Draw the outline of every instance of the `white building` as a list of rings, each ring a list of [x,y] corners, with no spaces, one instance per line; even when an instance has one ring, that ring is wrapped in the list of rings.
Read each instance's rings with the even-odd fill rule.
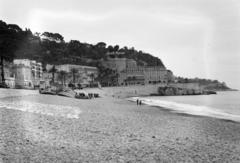
[[[15,82],[15,87],[18,88],[34,88],[34,85],[32,79],[31,72],[31,68],[28,66],[22,65],[24,64],[20,64],[18,65],[14,65]]]
[[[32,88],[39,85],[40,80],[41,80],[43,75],[43,71],[42,64],[33,60],[25,59],[14,59],[13,63],[14,65],[14,71],[16,79],[16,86],[19,87],[32,87]]]
[[[164,83],[168,83],[170,80],[172,74],[169,73],[172,72],[168,70],[164,67],[159,66],[155,67],[151,66],[151,67],[138,66],[138,67],[127,68],[119,73],[118,81],[119,85],[126,85],[145,84],[151,84]]]
[[[171,81],[172,81],[173,75],[171,71],[166,69],[164,66],[138,66],[136,61],[132,59],[124,58],[118,58],[118,57],[114,52],[112,55],[111,53],[107,59],[107,60],[102,61],[102,65],[107,68],[114,70],[118,73],[118,85],[123,85],[148,84],[167,83]]]

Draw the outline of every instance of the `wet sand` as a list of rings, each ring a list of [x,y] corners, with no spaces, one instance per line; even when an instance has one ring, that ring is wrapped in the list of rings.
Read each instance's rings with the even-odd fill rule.
[[[134,103],[126,100],[105,96],[101,98],[88,100],[75,99],[57,96],[33,94],[28,95],[24,94],[22,97],[10,96],[5,98],[1,98],[0,102],[7,102],[13,103],[21,101],[25,103],[33,103],[32,107],[40,103],[42,107],[49,105],[56,106],[62,114],[58,114],[58,109],[55,108],[54,112],[46,109],[42,112],[35,113],[27,110],[25,111],[18,110],[13,108],[14,104],[10,107],[0,107],[0,162],[240,162],[240,123],[231,122],[212,118],[204,117],[190,116],[172,113],[163,109],[144,105],[138,106]],[[69,105],[77,111],[78,117],[70,117],[65,114],[64,109],[69,109]],[[51,114],[44,114],[47,112],[51,112]]]

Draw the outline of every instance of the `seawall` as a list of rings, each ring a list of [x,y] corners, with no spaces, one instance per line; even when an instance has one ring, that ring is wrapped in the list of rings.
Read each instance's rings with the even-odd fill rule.
[[[205,94],[203,90],[201,89],[197,83],[173,83],[169,84],[165,84],[145,85],[133,85],[129,86],[109,87],[104,87],[100,89],[96,88],[87,88],[95,92],[100,94],[100,96],[107,96],[119,98],[131,97],[138,96],[142,96],[159,95],[159,88],[162,88],[167,87],[173,89],[178,89],[176,94],[172,93],[168,91],[167,92],[162,94],[163,96],[166,95],[188,95],[201,94]]]
[[[100,96],[109,96],[119,98],[131,97],[136,96],[149,96],[150,94],[154,94],[158,93],[158,89],[161,85],[161,87],[166,86],[166,84],[158,84],[154,85],[136,85],[128,86],[110,87],[104,87],[100,89],[98,88],[90,88],[85,90],[91,90],[95,92],[100,94]]]

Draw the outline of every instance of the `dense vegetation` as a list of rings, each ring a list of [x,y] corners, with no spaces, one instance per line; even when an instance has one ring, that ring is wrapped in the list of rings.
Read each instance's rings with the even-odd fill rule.
[[[0,20],[0,36],[1,40],[0,45],[0,49],[1,51],[0,56],[5,59],[11,60],[14,58],[23,58],[32,59],[43,62],[44,64],[48,63],[53,64],[60,64],[69,63],[85,65],[90,65],[99,66],[98,61],[107,57],[106,52],[120,52],[119,57],[124,57],[136,60],[139,65],[143,64],[151,66],[164,66],[160,59],[142,51],[138,51],[133,48],[124,47],[120,49],[119,45],[112,46],[112,45],[107,46],[105,42],[100,42],[95,45],[90,44],[81,42],[77,40],[72,40],[68,42],[64,42],[64,38],[61,34],[48,32],[41,33],[43,34],[37,33],[33,34],[30,29],[22,30],[18,25],[12,24],[8,24]]]
[[[206,79],[196,78],[189,78],[177,77],[176,80],[180,83],[200,83],[198,84],[207,90],[228,90],[230,89],[226,84],[225,82],[221,82],[217,80]]]
[[[0,65],[3,65],[3,61],[6,60],[10,61],[15,58],[22,59],[31,59],[36,60],[43,63],[43,65],[49,64],[53,64],[55,65],[68,63],[71,64],[77,64],[82,65],[95,66],[99,68],[100,72],[99,80],[106,84],[110,81],[112,83],[116,83],[116,78],[118,74],[109,69],[103,68],[100,61],[107,58],[107,53],[118,52],[118,57],[124,57],[136,60],[138,65],[159,66],[165,66],[160,59],[142,51],[135,50],[132,46],[132,48],[124,47],[120,48],[119,45],[111,46],[113,45],[108,45],[104,42],[100,42],[94,45],[93,44],[83,43],[77,40],[72,40],[68,42],[64,42],[64,38],[61,34],[48,32],[41,33],[32,33],[30,29],[21,29],[18,25],[12,24],[8,24],[0,20]],[[228,88],[225,83],[221,83],[215,80],[200,79],[196,78],[194,79],[180,78],[179,76],[178,81],[183,83],[192,82],[196,82],[209,87],[216,86],[222,89],[226,89]],[[1,66],[1,78],[4,82],[4,73],[3,66]]]

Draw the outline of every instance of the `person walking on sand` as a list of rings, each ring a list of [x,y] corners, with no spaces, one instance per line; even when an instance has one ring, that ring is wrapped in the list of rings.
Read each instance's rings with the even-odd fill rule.
[[[137,105],[139,105],[139,99],[137,99]]]
[[[140,99],[139,104],[140,105],[142,105],[142,101]]]

